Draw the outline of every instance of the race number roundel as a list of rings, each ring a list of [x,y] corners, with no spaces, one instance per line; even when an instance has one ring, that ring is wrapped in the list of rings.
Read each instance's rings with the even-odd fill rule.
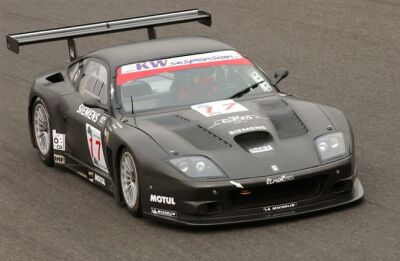
[[[200,104],[191,106],[191,108],[206,117],[208,117],[226,114],[231,113],[244,111],[248,111],[248,109],[247,108],[231,99],[229,100],[225,100],[207,103]]]
[[[86,131],[88,146],[90,154],[90,155],[93,165],[97,167],[107,173],[108,173],[108,169],[105,160],[103,151],[102,146],[101,131],[96,128],[86,123]]]

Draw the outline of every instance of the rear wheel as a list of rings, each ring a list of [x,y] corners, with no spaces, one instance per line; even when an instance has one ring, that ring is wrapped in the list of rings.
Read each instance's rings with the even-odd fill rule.
[[[34,103],[32,113],[32,123],[34,135],[36,146],[39,152],[40,158],[48,165],[53,165],[53,154],[50,121],[49,115],[46,107],[41,98],[37,98]]]
[[[120,185],[122,196],[126,206],[131,213],[136,216],[141,216],[141,210],[139,184],[139,177],[134,159],[131,152],[125,148],[121,153],[120,164]]]

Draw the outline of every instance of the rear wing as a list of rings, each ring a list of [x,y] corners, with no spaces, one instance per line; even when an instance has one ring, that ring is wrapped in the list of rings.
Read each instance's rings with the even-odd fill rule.
[[[77,58],[77,50],[74,38],[79,38],[89,36],[119,32],[131,30],[135,30],[147,28],[149,39],[156,39],[156,34],[155,27],[182,23],[195,22],[199,22],[210,27],[212,23],[211,14],[201,10],[195,9],[188,10],[137,17],[117,20],[100,22],[88,24],[50,29],[23,33],[6,35],[7,48],[15,53],[19,53],[19,47],[25,45],[62,40],[67,40],[70,59],[72,61]]]

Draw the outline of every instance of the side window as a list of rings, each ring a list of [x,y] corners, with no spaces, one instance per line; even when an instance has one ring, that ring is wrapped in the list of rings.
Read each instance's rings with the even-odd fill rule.
[[[92,97],[96,98],[100,100],[102,104],[107,104],[108,100],[107,88],[108,80],[107,70],[105,66],[98,62],[91,60],[90,59],[84,68],[84,71],[78,86],[79,93],[84,97],[89,98],[87,97]]]
[[[76,84],[79,78],[82,67],[82,62],[78,62],[72,65],[68,68],[68,76],[74,87]]]

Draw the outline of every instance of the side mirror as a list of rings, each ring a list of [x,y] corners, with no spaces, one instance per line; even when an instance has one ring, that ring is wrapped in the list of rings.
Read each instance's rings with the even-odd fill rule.
[[[274,85],[278,84],[280,81],[284,79],[288,76],[289,72],[287,69],[282,69],[284,68],[280,69],[276,72],[275,72],[274,76],[274,80],[272,81]]]
[[[83,103],[86,107],[93,108],[97,108],[105,110],[108,110],[107,106],[103,105],[99,99],[95,98],[87,98]]]

